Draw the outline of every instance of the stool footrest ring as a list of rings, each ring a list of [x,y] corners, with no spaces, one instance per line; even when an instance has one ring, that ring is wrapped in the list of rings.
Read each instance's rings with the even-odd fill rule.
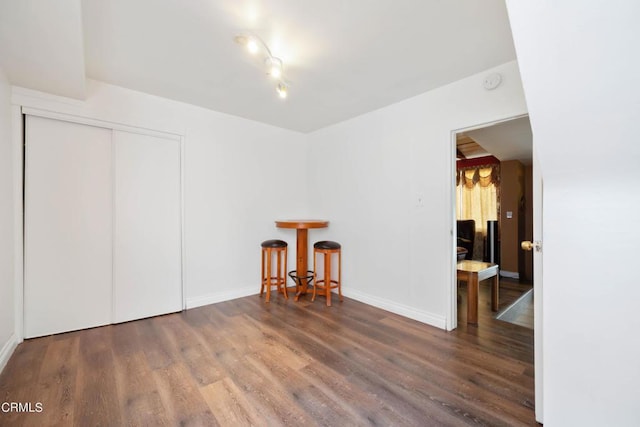
[[[298,276],[296,270],[288,272],[289,277],[294,281],[296,288],[296,294],[295,301],[298,301],[300,295],[305,284],[307,287],[312,281],[315,275],[315,271],[308,270],[306,276]]]

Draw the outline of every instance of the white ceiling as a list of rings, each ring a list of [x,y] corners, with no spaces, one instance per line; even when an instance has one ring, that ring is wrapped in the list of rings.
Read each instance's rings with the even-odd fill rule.
[[[85,74],[81,11],[78,0],[0,0],[0,65],[12,84],[68,97],[82,99],[85,95]]]
[[[532,158],[532,131],[528,116],[497,124],[492,126],[465,132],[465,134],[473,139],[489,153],[493,155],[501,161],[518,160],[525,164],[531,164]]]
[[[294,130],[308,132],[391,104],[515,59],[515,55],[504,0],[321,0],[55,0],[1,0],[0,5],[0,64],[13,84],[80,99],[84,96],[85,77]],[[289,98],[279,99],[258,58],[250,57],[234,40],[235,35],[248,30],[262,38],[276,55],[284,60],[285,76],[291,83]]]

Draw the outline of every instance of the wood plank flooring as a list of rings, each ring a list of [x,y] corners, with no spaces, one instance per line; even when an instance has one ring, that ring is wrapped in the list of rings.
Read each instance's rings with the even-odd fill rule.
[[[0,377],[0,402],[42,402],[42,413],[0,413],[1,426],[145,426],[179,425],[208,426],[326,425],[331,426],[534,425],[533,330],[493,319],[489,307],[489,286],[481,283],[479,327],[466,325],[464,286],[460,287],[459,328],[449,333],[349,299],[327,308],[323,300],[295,302],[277,294],[268,305],[257,295],[169,315],[24,341],[17,349]],[[519,295],[504,288],[500,307],[505,307]]]

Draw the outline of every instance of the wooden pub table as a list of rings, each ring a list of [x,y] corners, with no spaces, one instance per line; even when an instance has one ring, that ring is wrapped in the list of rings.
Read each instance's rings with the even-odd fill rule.
[[[462,280],[467,282],[467,323],[474,324],[478,324],[478,304],[479,282],[489,278],[493,278],[492,285],[492,290],[491,307],[492,311],[498,311],[499,301],[499,290],[498,265],[485,262],[469,260],[463,260],[457,262],[457,280]]]
[[[290,275],[292,279],[297,280],[296,287],[297,292],[295,298],[296,302],[300,296],[307,293],[308,285],[313,273],[308,270],[308,230],[315,228],[325,228],[329,226],[329,221],[323,220],[301,220],[282,220],[276,221],[277,228],[285,228],[296,229],[296,272],[295,277]]]

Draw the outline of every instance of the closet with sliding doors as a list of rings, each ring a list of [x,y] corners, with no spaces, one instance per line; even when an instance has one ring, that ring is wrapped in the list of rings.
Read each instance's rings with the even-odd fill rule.
[[[29,338],[122,322],[181,310],[183,306],[182,285],[182,244],[181,141],[179,136],[88,121],[80,122],[70,118],[54,116],[27,111],[25,115],[24,224],[24,333]]]

